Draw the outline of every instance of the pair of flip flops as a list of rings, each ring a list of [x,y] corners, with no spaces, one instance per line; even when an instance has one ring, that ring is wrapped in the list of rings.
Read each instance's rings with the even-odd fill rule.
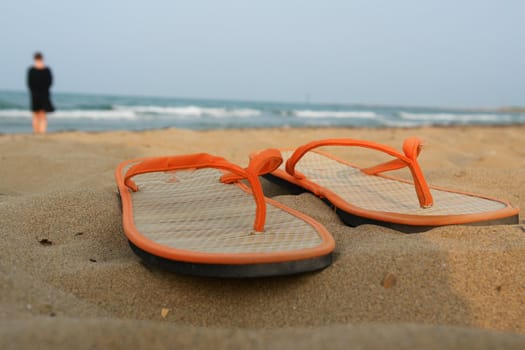
[[[304,214],[264,196],[259,175],[296,190],[311,192],[335,208],[344,223],[351,226],[369,223],[392,227],[405,232],[416,232],[443,225],[468,224],[518,224],[519,209],[502,200],[428,186],[417,160],[422,147],[418,138],[409,138],[404,143],[402,153],[390,147],[367,141],[348,139],[334,139],[315,141],[293,150],[268,149],[251,155],[248,167],[242,168],[222,158],[203,153],[199,154],[129,160],[122,163],[117,167],[115,175],[122,206],[124,231],[134,252],[147,262],[177,272],[194,275],[220,277],[255,277],[285,275],[322,269],[330,265],[335,244],[333,237],[320,223]],[[394,157],[391,161],[367,168],[360,168],[346,161],[315,149],[324,146],[357,146],[376,150]],[[387,176],[382,173],[407,167],[410,170],[412,182]]]

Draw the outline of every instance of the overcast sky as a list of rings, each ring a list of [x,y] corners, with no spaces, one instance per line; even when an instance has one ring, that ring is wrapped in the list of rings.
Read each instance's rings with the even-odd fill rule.
[[[418,0],[358,0],[329,0],[315,1],[269,0],[259,1],[239,0],[135,1],[127,0],[53,1],[3,0],[0,5],[0,89],[25,90],[25,74],[35,50],[42,51],[55,76],[54,91],[251,100],[328,102],[469,107],[481,106],[525,105],[525,1],[519,0]]]

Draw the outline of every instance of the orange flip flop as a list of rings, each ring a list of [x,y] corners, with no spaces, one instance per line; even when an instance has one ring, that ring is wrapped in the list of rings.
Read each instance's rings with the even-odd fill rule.
[[[194,275],[218,277],[255,277],[293,274],[322,269],[331,264],[335,243],[333,238],[323,226],[312,218],[265,197],[258,176],[274,170],[283,162],[278,150],[267,150],[251,157],[249,166],[244,169],[221,158],[204,153],[171,157],[145,158],[125,161],[117,167],[115,175],[122,206],[124,231],[134,252],[147,262],[177,272]]]
[[[417,161],[422,145],[418,138],[414,137],[405,140],[402,153],[388,146],[367,141],[350,139],[329,139],[311,142],[294,150],[281,150],[283,158],[287,159],[286,164],[264,176],[271,181],[282,184],[299,191],[310,191],[334,207],[342,220],[349,226],[371,223],[395,228],[405,232],[414,232],[423,231],[436,226],[458,224],[517,224],[519,219],[519,209],[511,206],[508,202],[472,194],[429,186]],[[329,154],[314,149],[324,146],[354,146],[377,150],[396,158],[390,161],[368,168],[362,168]],[[383,175],[384,172],[400,169],[406,167],[411,171],[413,182]]]

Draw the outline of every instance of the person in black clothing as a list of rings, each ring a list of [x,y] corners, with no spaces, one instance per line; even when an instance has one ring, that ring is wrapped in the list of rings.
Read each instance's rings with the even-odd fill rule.
[[[52,74],[50,69],[46,67],[43,61],[43,56],[40,52],[34,53],[34,65],[28,69],[27,78],[27,84],[31,93],[31,109],[33,113],[33,130],[35,134],[43,134],[46,132],[47,126],[46,112],[53,112],[54,110],[50,97],[49,89],[52,84]]]

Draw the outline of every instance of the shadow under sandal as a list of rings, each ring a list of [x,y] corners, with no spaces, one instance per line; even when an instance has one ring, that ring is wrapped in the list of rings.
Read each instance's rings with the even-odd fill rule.
[[[331,264],[335,243],[333,238],[323,226],[312,218],[265,197],[258,176],[275,170],[283,161],[278,150],[267,150],[251,157],[249,166],[244,169],[221,158],[203,153],[199,154],[130,160],[122,163],[117,167],[115,174],[122,205],[123,227],[133,251],[146,262],[170,270],[187,274],[216,277],[256,277],[294,274],[322,269]]]
[[[422,145],[418,138],[413,137],[405,140],[402,153],[388,146],[367,141],[350,139],[330,139],[315,141],[302,146],[294,150],[281,150],[283,158],[287,159],[286,164],[264,176],[269,180],[287,187],[293,191],[307,191],[316,195],[335,208],[340,218],[349,226],[357,226],[363,224],[377,224],[393,228],[407,233],[424,231],[437,226],[457,224],[475,224],[479,225],[500,224],[518,224],[519,209],[511,206],[508,202],[473,194],[429,186],[417,161]],[[346,161],[315,149],[324,146],[355,146],[376,150],[392,156],[393,160],[368,168],[361,168]],[[382,173],[406,167],[410,170],[413,182],[384,175]]]

